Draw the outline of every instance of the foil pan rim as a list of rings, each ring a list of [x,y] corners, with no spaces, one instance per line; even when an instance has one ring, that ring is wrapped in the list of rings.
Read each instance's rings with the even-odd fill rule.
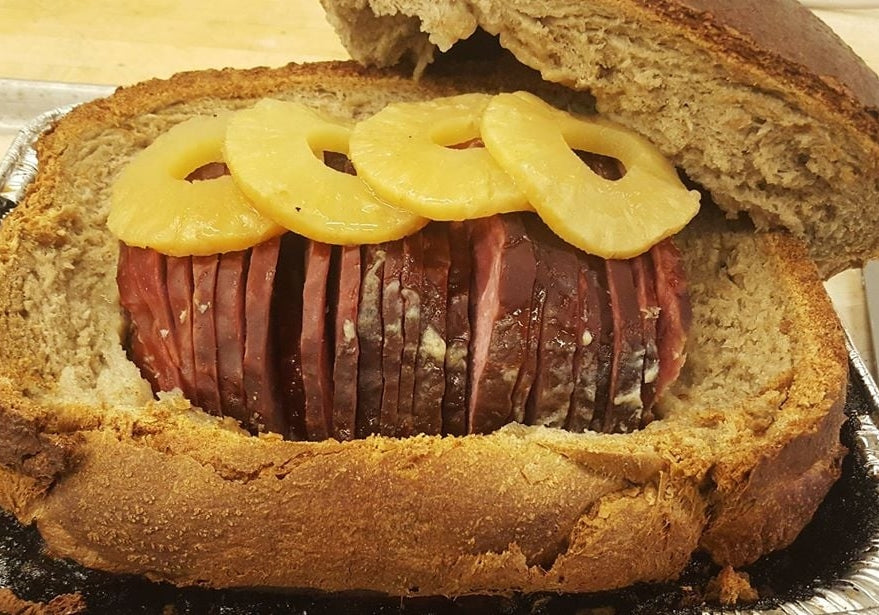
[[[846,573],[826,587],[814,588],[814,595],[807,599],[789,601],[768,609],[702,609],[703,615],[831,615],[842,614],[879,615],[879,533],[871,537],[861,560],[854,563]],[[22,199],[38,171],[38,159],[35,147],[36,140],[78,104],[72,104],[47,111],[36,117],[20,130],[0,162],[0,222]],[[879,427],[873,417],[879,417],[879,388],[854,345],[848,332],[844,331],[850,366],[850,378],[856,378],[865,388],[870,411],[858,415],[860,425],[855,434],[853,453],[873,481],[875,489],[879,492]]]
[[[52,126],[55,122],[68,113],[77,105],[72,104],[50,110],[39,115],[26,124],[17,134],[0,162],[0,221],[20,202],[29,186],[36,176],[38,168],[37,154],[34,146],[38,138]]]

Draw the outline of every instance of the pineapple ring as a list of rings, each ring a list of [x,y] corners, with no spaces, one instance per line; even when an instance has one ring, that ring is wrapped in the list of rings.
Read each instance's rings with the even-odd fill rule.
[[[256,211],[228,175],[205,181],[188,181],[186,177],[201,166],[222,160],[222,145],[230,115],[194,117],[174,126],[135,156],[121,172],[111,188],[111,202],[107,225],[116,237],[130,246],[151,248],[171,256],[202,255],[245,249],[281,233],[283,229]]]
[[[482,119],[482,136],[487,149],[525,193],[544,222],[558,235],[569,243],[589,253],[606,258],[630,258],[642,253],[658,242],[682,229],[699,211],[699,193],[684,188],[674,168],[653,145],[640,136],[604,119],[576,117],[553,107],[528,92],[497,95],[489,104]],[[572,149],[586,150],[618,159],[625,165],[626,173],[620,180],[607,180],[596,174],[576,156]]]
[[[419,102],[390,104],[373,116],[357,124],[352,131],[350,145],[350,158],[359,176],[383,199],[432,220],[465,220],[501,213],[531,209],[524,195],[484,148],[455,149],[447,146],[464,143],[480,137],[479,126],[481,115],[492,97],[486,94],[465,94]]]
[[[427,223],[426,219],[388,204],[378,199],[358,177],[337,171],[325,165],[321,157],[323,151],[347,153],[350,130],[347,126],[337,123],[298,103],[264,99],[252,107],[237,112],[231,120],[226,134],[225,149],[227,163],[236,182],[259,210],[283,226],[310,239],[327,243],[346,245],[377,243],[399,239],[418,230]]]

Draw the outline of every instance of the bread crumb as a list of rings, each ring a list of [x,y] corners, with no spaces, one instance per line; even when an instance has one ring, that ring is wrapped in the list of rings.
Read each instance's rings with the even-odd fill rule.
[[[755,602],[759,597],[758,592],[750,585],[750,578],[747,573],[735,571],[731,566],[726,566],[714,578],[710,580],[706,588],[706,598],[711,602],[718,602],[725,606],[730,606],[745,603]]]

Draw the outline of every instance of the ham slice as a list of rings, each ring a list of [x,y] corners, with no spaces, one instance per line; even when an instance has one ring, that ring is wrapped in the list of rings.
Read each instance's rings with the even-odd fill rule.
[[[654,265],[654,271],[656,278],[657,300],[660,308],[657,324],[657,332],[659,363],[655,395],[660,396],[670,383],[676,380],[685,361],[686,333],[689,329],[692,319],[692,310],[680,253],[675,245],[669,240],[665,240],[652,248],[650,252]]]
[[[307,439],[317,441],[327,439],[332,430],[332,359],[330,342],[333,338],[327,324],[331,321],[327,313],[327,290],[331,267],[332,245],[309,240],[305,250],[305,278],[303,290],[302,327],[300,342],[300,351],[305,402],[305,423]]]
[[[601,430],[605,432],[629,432],[639,427],[643,412],[643,404],[641,398],[641,387],[644,359],[644,350],[641,319],[636,289],[630,261],[608,260],[606,264],[607,278],[613,317],[613,353],[609,389],[609,396]]]
[[[536,354],[537,361],[534,380],[529,397],[525,423],[555,427],[562,427],[566,424],[574,386],[573,367],[574,357],[577,346],[579,263],[576,252],[557,238],[539,219],[533,216],[522,217],[526,220],[526,227],[536,250],[537,265],[533,296],[543,296],[542,315],[539,322],[538,346],[528,351]]]
[[[397,434],[402,437],[414,435],[414,412],[415,374],[421,327],[421,282],[423,274],[423,245],[421,232],[403,239],[403,257],[401,273],[401,287],[400,292],[403,303],[403,337],[404,343],[401,358],[398,406],[398,423]]]
[[[383,274],[382,313],[383,332],[382,365],[383,388],[379,423],[381,435],[396,436],[398,423],[398,409],[400,390],[401,359],[404,342],[403,335],[403,300],[401,294],[401,273],[403,261],[402,240],[386,243],[386,254]]]
[[[168,257],[166,259],[166,280],[169,303],[174,321],[174,341],[177,346],[180,359],[180,370],[183,392],[191,400],[196,401],[196,381],[193,338],[192,333],[192,300],[193,292],[192,261],[191,257]]]
[[[160,338],[153,333],[151,325],[153,321],[151,310],[136,281],[135,270],[139,253],[124,244],[120,243],[117,267],[117,284],[120,296],[120,302],[128,317],[128,329],[127,340],[131,359],[136,363],[154,391],[173,389],[173,382],[161,364],[165,353]]]
[[[155,347],[157,364],[163,383],[162,390],[169,391],[175,388],[183,390],[183,380],[180,370],[180,357],[175,340],[175,327],[168,294],[166,272],[166,257],[154,250],[133,247],[129,247],[129,262],[132,266],[134,282],[146,303],[151,319],[149,326],[151,334],[158,342]]]
[[[424,270],[421,280],[421,304],[420,335],[416,361],[413,407],[415,432],[432,435],[440,434],[442,430],[442,401],[445,389],[446,328],[448,285],[450,258],[448,235],[444,224],[430,224],[422,232]]]
[[[512,419],[512,394],[524,361],[532,294],[536,272],[536,265],[533,247],[527,237],[521,217],[517,215],[500,215],[475,221],[472,226],[473,290],[471,319],[472,327],[470,371],[471,394],[468,403],[468,429],[470,433],[487,433],[497,429]]]
[[[443,424],[443,434],[463,436],[467,431],[466,415],[467,411],[467,372],[470,329],[469,306],[471,265],[466,224],[459,222],[453,222],[448,225],[450,255],[446,328],[445,385],[445,393],[442,404]]]
[[[272,325],[273,294],[281,241],[279,236],[252,247],[245,292],[245,348],[243,364],[246,405],[251,425],[260,431],[277,433],[287,436],[289,432],[289,419],[283,409],[276,369],[277,361],[274,349],[274,337]]]
[[[245,401],[243,362],[245,347],[245,287],[249,257],[249,251],[234,251],[220,255],[217,273],[215,304],[214,315],[217,349],[217,371],[221,405],[223,414],[239,420],[247,427],[251,427]]]
[[[382,363],[383,328],[382,315],[383,273],[386,253],[383,245],[362,245],[362,275],[357,327],[361,358],[356,376],[358,384],[358,403],[356,421],[356,437],[360,438],[379,433],[379,420],[383,388]]]
[[[357,406],[357,374],[360,350],[357,332],[358,308],[360,293],[361,267],[360,246],[345,246],[341,248],[335,318],[335,353],[333,373],[334,388],[333,435],[337,440],[349,440],[354,438]]]
[[[652,259],[649,254],[642,254],[632,260],[632,265],[641,319],[644,355],[641,390],[641,397],[644,410],[643,424],[652,419],[651,411],[655,400],[656,390],[656,382],[659,371],[659,359],[657,341],[657,322],[660,311],[657,298],[655,273]]]
[[[207,412],[213,414],[221,414],[221,404],[217,366],[217,342],[215,324],[215,294],[219,257],[214,255],[192,257],[193,277],[193,316],[192,325],[196,382],[198,403]]]
[[[573,370],[575,382],[567,425],[567,429],[577,432],[588,430],[593,420],[603,416],[603,409],[607,403],[611,356],[612,317],[610,313],[609,297],[601,282],[604,265],[598,259],[581,254],[577,256],[579,261],[578,283],[579,313],[577,336],[577,349],[575,353]]]
[[[274,292],[274,317],[277,323],[275,327],[278,349],[278,383],[283,411],[289,421],[289,434],[292,439],[302,440],[307,437],[305,426],[305,397],[300,342],[302,331],[305,239],[290,232],[282,236]]]

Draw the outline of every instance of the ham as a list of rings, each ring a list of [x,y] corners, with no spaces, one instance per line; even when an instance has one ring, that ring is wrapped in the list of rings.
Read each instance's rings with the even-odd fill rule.
[[[356,376],[358,401],[356,423],[356,437],[360,438],[379,433],[379,421],[383,389],[382,364],[383,326],[381,309],[382,305],[384,263],[386,254],[384,245],[362,245],[362,273],[357,328],[360,350],[360,361]]]
[[[421,304],[420,335],[416,361],[413,406],[415,432],[427,434],[440,434],[442,430],[442,401],[445,390],[446,327],[447,309],[448,281],[450,262],[449,240],[445,224],[430,224],[422,231],[424,271],[421,280]]]
[[[641,391],[642,404],[644,408],[644,417],[642,424],[652,419],[651,411],[656,397],[656,382],[659,371],[659,359],[657,341],[657,322],[660,310],[658,303],[656,287],[656,278],[652,259],[649,254],[643,254],[632,260],[633,273],[636,286],[641,321],[644,352]]]
[[[524,361],[532,294],[536,272],[536,263],[533,248],[527,237],[521,217],[517,215],[500,215],[474,221],[472,227],[473,288],[471,299],[471,314],[472,332],[470,352],[470,397],[468,403],[468,428],[470,433],[487,433],[497,429],[512,419],[512,394]]]
[[[356,246],[345,246],[341,248],[335,318],[335,352],[333,372],[334,390],[333,417],[333,436],[339,440],[349,440],[354,438],[357,406],[357,378],[353,376],[358,370],[360,348],[357,332],[358,308],[360,293],[361,267],[360,248]]]
[[[460,436],[466,434],[467,386],[468,349],[470,340],[470,327],[469,308],[471,265],[466,224],[460,222],[453,222],[448,225],[450,255],[446,327],[445,392],[442,403],[443,434]]]
[[[277,357],[278,363],[277,370],[279,393],[283,411],[289,422],[289,434],[292,439],[302,440],[307,438],[305,423],[305,396],[300,341],[302,333],[305,240],[289,232],[281,238],[278,269],[276,273],[273,306],[276,322],[275,327],[278,348]]]
[[[676,380],[685,361],[686,333],[689,329],[692,319],[692,310],[687,289],[687,283],[679,251],[670,240],[666,240],[651,248],[650,252],[654,265],[659,313],[657,324],[659,366],[656,382],[656,396],[660,396],[672,381]]]
[[[281,242],[279,236],[252,247],[245,292],[245,348],[243,364],[246,405],[250,423],[256,430],[289,435],[289,419],[283,410],[276,368],[277,362],[274,351],[274,338],[272,324],[273,292]]]
[[[191,257],[166,257],[166,283],[169,302],[174,323],[174,340],[177,347],[180,360],[180,371],[183,392],[191,400],[196,400],[196,381],[193,338],[192,333],[192,298],[193,292],[192,261]]]
[[[607,292],[601,283],[600,268],[595,266],[598,260],[579,254],[578,291],[579,315],[577,333],[577,348],[575,352],[573,372],[575,381],[567,427],[570,431],[581,432],[589,429],[593,419],[603,417],[603,409],[607,401],[610,369],[612,320]]]
[[[644,359],[644,350],[641,319],[631,261],[609,260],[606,263],[607,279],[613,318],[613,351],[608,398],[601,431],[610,432],[629,432],[639,427],[643,412],[643,404],[641,398],[641,387]]]
[[[382,283],[382,322],[383,330],[382,353],[382,369],[383,385],[379,423],[379,430],[382,435],[393,436],[397,434],[402,351],[404,346],[403,317],[404,308],[401,292],[401,273],[403,262],[402,240],[386,243],[385,260]]]
[[[142,294],[136,281],[135,270],[139,253],[135,249],[120,243],[117,271],[117,284],[120,296],[120,302],[128,317],[128,328],[127,341],[131,358],[139,367],[143,376],[147,379],[154,391],[173,389],[173,382],[162,363],[163,359],[167,365],[164,348],[161,343],[161,338],[151,331],[152,315],[147,298]]]
[[[129,317],[128,351],[156,391],[178,387],[205,411],[236,417],[251,431],[273,431],[293,439],[353,439],[375,434],[390,436],[487,434],[512,421],[582,431],[629,432],[646,424],[658,397],[678,375],[685,357],[686,333],[692,317],[680,254],[669,240],[634,259],[606,261],[581,253],[559,239],[533,214],[506,214],[464,223],[433,223],[405,239],[378,245],[335,247],[288,234],[241,252],[173,259],[149,250],[121,246],[117,275],[121,303]]]
[[[526,216],[526,227],[536,249],[537,265],[533,296],[542,296],[543,303],[537,338],[536,356],[537,360],[534,380],[529,397],[526,418],[527,423],[561,428],[566,424],[574,386],[573,365],[577,343],[579,264],[576,252],[560,240],[536,217]]]
[[[216,280],[217,289],[214,308],[217,351],[217,372],[221,405],[223,414],[235,418],[248,427],[249,418],[246,407],[244,386],[243,363],[245,344],[245,287],[249,254],[246,250],[220,254]]]
[[[327,313],[327,291],[331,267],[332,245],[309,240],[305,249],[305,274],[302,304],[302,330],[300,340],[300,350],[305,407],[305,427],[308,440],[323,440],[328,438],[332,430],[332,409],[333,399],[332,382],[331,329],[327,326],[331,319]]]
[[[423,273],[423,248],[422,235],[419,233],[403,238],[403,257],[401,273],[401,297],[403,301],[403,338],[404,342],[401,358],[398,406],[398,435],[407,436],[415,434],[413,409],[415,386],[415,374],[421,327],[421,281]]]
[[[221,414],[221,405],[217,364],[217,343],[214,314],[215,310],[215,294],[219,257],[215,255],[192,257],[193,277],[193,294],[192,298],[193,310],[192,330],[193,336],[195,372],[198,403],[205,411],[214,414]]]

